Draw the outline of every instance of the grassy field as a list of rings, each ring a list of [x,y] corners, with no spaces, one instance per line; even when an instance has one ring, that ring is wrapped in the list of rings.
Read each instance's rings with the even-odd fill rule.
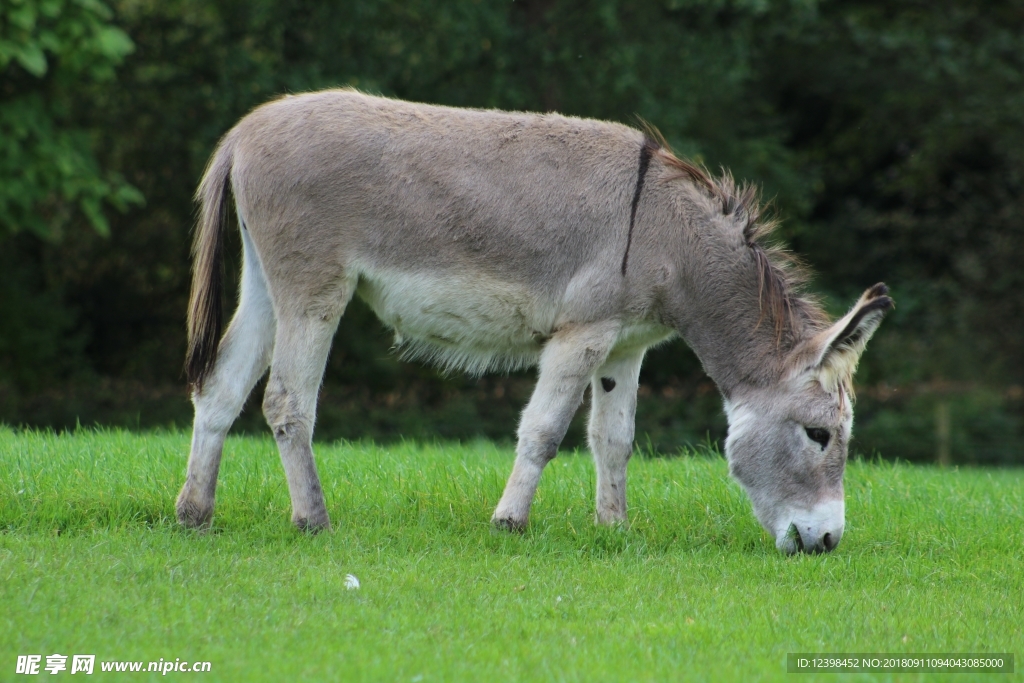
[[[847,472],[847,529],[838,551],[826,556],[782,557],[758,525],[721,457],[635,458],[630,469],[631,526],[626,530],[593,527],[593,471],[586,453],[562,455],[545,471],[528,531],[522,535],[494,534],[487,523],[512,463],[512,451],[488,443],[378,446],[358,443],[319,446],[318,461],[335,532],[308,537],[291,529],[285,480],[272,439],[230,439],[222,467],[214,532],[185,532],[173,521],[173,502],[184,473],[188,434],[88,431],[59,435],[0,429],[0,680],[29,680],[14,673],[18,655],[95,654],[97,677],[117,680],[118,674],[100,672],[100,661],[210,661],[210,673],[168,673],[168,678],[237,681],[319,680],[430,681],[837,680],[835,674],[786,674],[789,652],[1007,652],[1024,655],[1024,471],[936,469],[854,461]],[[841,680],[974,680],[980,674],[852,674]],[[360,589],[346,589],[347,574],[358,576]],[[160,674],[120,674],[145,681]]]

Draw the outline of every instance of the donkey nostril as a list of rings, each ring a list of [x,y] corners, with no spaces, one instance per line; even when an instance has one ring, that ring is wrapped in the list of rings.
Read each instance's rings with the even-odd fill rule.
[[[829,533],[826,533],[823,538],[823,541],[826,551],[831,551],[838,545],[838,541],[833,540],[833,536]]]

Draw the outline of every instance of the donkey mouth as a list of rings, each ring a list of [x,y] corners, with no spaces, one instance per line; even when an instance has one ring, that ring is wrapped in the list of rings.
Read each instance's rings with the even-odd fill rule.
[[[805,551],[804,542],[795,523],[792,523],[787,530],[785,537],[785,549],[791,554]]]
[[[791,555],[797,553],[818,554],[831,552],[838,544],[838,536],[831,533],[825,533],[819,541],[808,543],[800,532],[796,524],[792,523],[788,528],[782,540],[777,544],[779,549]]]

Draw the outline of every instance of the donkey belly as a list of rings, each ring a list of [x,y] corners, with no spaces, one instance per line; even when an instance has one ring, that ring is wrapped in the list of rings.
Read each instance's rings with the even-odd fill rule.
[[[409,273],[387,272],[361,273],[357,293],[395,333],[396,346],[404,358],[418,358],[435,363],[447,371],[463,370],[473,374],[481,374],[489,370],[509,371],[536,364],[543,343],[551,333],[557,314],[558,303],[523,287],[473,272],[457,273],[447,271],[438,273]]]

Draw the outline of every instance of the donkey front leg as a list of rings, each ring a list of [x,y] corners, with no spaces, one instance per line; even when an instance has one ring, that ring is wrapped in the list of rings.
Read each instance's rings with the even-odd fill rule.
[[[230,325],[219,345],[214,370],[200,391],[195,391],[192,398],[195,409],[193,435],[185,482],[176,502],[176,518],[184,526],[198,528],[209,527],[213,516],[216,485],[225,437],[257,380],[267,371],[273,350],[275,319],[263,272],[247,234],[242,230],[244,259],[239,305]]]
[[[608,360],[594,375],[592,383],[592,404],[588,435],[597,473],[596,520],[600,525],[627,522],[626,490],[626,469],[633,447],[638,379],[644,350]]]
[[[618,324],[607,321],[558,331],[545,346],[541,356],[539,378],[531,399],[523,413],[518,433],[517,455],[512,473],[492,518],[492,524],[500,528],[520,530],[526,526],[530,509],[543,468],[553,458],[573,416],[580,404],[590,376],[605,360],[617,336]]]
[[[324,318],[316,314],[291,316],[279,318],[273,363],[263,403],[264,414],[276,440],[288,483],[292,506],[292,521],[300,530],[317,531],[331,527],[311,445],[319,389],[331,343],[340,315]]]

